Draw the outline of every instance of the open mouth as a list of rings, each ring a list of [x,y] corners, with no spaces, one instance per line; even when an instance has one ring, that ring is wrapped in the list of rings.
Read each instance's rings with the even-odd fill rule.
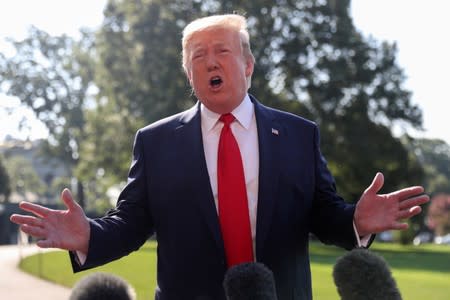
[[[219,76],[215,76],[210,79],[210,86],[213,88],[219,88],[221,85],[223,81],[222,80]]]

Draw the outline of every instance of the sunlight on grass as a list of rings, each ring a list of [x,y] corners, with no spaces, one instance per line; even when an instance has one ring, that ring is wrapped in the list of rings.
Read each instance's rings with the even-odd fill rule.
[[[72,286],[82,277],[88,274],[96,272],[106,272],[118,275],[126,280],[133,286],[136,291],[138,299],[153,299],[154,293],[154,288],[156,285],[156,244],[152,242],[144,245],[140,250],[118,260],[110,263],[106,265],[89,270],[74,274],[71,267],[68,253],[65,251],[54,251],[43,254],[39,254],[26,258],[21,262],[20,267],[26,271],[40,277],[68,287]]]
[[[374,243],[370,250],[383,256],[391,268],[393,276],[397,282],[399,288],[404,299],[413,300],[426,299],[441,300],[448,299],[450,294],[450,246],[426,245],[418,247],[393,244]],[[156,243],[153,241],[146,244],[137,252],[101,267],[75,274],[72,273],[68,254],[64,251],[56,251],[43,254],[38,254],[24,259],[21,264],[21,268],[32,274],[69,287],[73,286],[81,277],[93,272],[107,272],[115,274],[125,279],[136,289],[138,300],[153,299],[154,291],[156,284]],[[332,275],[333,266],[337,258],[346,252],[342,249],[313,242],[310,247],[313,291],[314,300],[335,300],[339,299]]]

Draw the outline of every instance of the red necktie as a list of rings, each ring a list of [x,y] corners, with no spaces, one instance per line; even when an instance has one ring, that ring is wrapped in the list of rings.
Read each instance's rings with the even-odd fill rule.
[[[220,136],[218,151],[217,177],[218,181],[218,205],[220,223],[228,267],[245,262],[249,262],[253,261],[253,252],[246,187],[243,166],[238,144],[235,139],[231,130],[230,125],[236,118],[231,114],[225,114],[220,117],[220,121],[224,123]]]

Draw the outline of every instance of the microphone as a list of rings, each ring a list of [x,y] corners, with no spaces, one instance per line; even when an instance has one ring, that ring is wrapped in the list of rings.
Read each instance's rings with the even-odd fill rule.
[[[223,285],[225,290],[226,300],[277,300],[275,283],[272,271],[263,264],[256,262],[249,262],[236,265],[229,268],[225,274]]]
[[[392,275],[389,267],[384,258],[366,249],[358,248],[350,251],[338,259],[333,270],[333,278],[339,294],[342,300],[401,300],[402,298],[395,281]]]
[[[136,300],[136,295],[135,291],[129,283],[120,277],[109,273],[98,272],[98,273],[89,274],[79,280],[72,289],[69,300],[107,300],[111,299],[120,300]]]

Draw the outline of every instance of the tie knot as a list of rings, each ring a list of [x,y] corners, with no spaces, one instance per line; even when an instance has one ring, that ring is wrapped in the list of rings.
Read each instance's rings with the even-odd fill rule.
[[[220,119],[218,119],[226,125],[224,126],[229,126],[235,119],[235,117],[230,113],[225,114],[221,115]]]

